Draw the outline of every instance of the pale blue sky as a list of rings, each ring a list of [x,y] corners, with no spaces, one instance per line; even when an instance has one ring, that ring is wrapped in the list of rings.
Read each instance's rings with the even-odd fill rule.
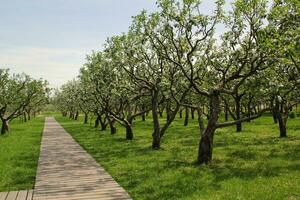
[[[9,68],[14,72],[24,72],[36,78],[41,77],[48,80],[52,87],[57,87],[69,80],[77,76],[79,69],[85,61],[85,55],[90,53],[91,51],[100,49],[107,37],[127,31],[131,21],[131,16],[137,15],[143,8],[149,11],[154,11],[156,8],[155,0],[0,0],[0,68]],[[212,10],[212,1],[206,0],[203,7],[205,11]]]

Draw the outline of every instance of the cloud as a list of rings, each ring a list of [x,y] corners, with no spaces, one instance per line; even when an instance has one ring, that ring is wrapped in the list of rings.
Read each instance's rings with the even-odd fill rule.
[[[17,73],[21,73],[23,72],[32,76],[35,78],[41,78],[45,79],[49,81],[52,87],[58,87],[67,81],[77,76],[80,68],[85,61],[85,55],[90,52],[85,49],[72,49],[50,48],[28,47],[6,47],[0,46],[0,68],[10,68],[12,72]]]

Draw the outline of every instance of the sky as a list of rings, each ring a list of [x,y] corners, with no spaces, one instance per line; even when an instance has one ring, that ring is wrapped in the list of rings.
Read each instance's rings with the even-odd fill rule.
[[[136,15],[144,9],[150,12],[157,10],[155,0],[25,0],[0,0],[0,68],[9,68],[12,73],[20,73],[24,72],[35,78],[42,78],[48,80],[51,87],[56,88],[77,76],[80,68],[85,62],[86,55],[91,53],[94,50],[100,50],[108,37],[126,32],[131,23],[131,17]],[[212,5],[209,0],[204,1],[204,10],[213,9]]]

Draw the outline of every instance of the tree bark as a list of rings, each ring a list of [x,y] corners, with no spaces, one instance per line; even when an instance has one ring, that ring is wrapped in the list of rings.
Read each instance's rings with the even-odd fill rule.
[[[189,122],[189,109],[187,106],[185,109],[185,115],[184,126],[187,126]]]
[[[202,135],[205,129],[204,124],[202,112],[200,108],[198,106],[197,110],[198,118],[198,124],[200,131],[200,137]]]
[[[182,119],[182,109],[180,109],[179,114],[180,119]]]
[[[98,115],[97,118],[96,117],[94,128],[98,128],[99,126],[99,120],[100,122],[99,117]]]
[[[159,117],[162,118],[163,116],[163,111],[159,111],[158,114],[159,112]]]
[[[133,139],[133,135],[132,126],[130,124],[126,124],[126,140],[132,140]]]
[[[99,120],[101,127],[101,131],[102,131],[106,130],[107,126],[107,123],[105,121],[107,120],[103,119],[103,121],[101,116],[100,115]]]
[[[160,126],[158,114],[158,91],[154,91],[152,97],[152,108],[153,126],[152,143],[152,148],[155,149],[160,149]]]
[[[224,115],[225,121],[228,121],[228,106],[229,105],[225,104],[224,111]]]
[[[248,119],[247,122],[251,122],[250,118],[252,113],[251,106],[252,102],[252,98],[251,94],[249,94],[248,99],[247,109],[247,113],[248,115],[247,116],[249,117],[249,121]]]
[[[276,102],[276,97],[275,97],[271,100],[270,105],[271,110],[274,123],[277,124],[278,123],[277,119],[277,115]],[[275,107],[274,104],[274,99],[275,101]]]
[[[88,122],[88,114],[86,113],[84,113],[84,124],[87,124]]]
[[[9,129],[8,122],[6,120],[2,120],[1,134],[2,135],[9,131]]]
[[[171,111],[171,101],[167,99],[166,107],[166,111],[167,119],[165,120],[169,121],[171,116],[170,117]]]
[[[193,107],[191,110],[191,116],[193,120],[195,117],[195,109]]]
[[[31,118],[31,112],[29,110],[27,113],[27,118],[30,122]]]
[[[277,111],[277,116],[279,127],[280,133],[280,137],[287,137],[286,124],[284,120],[280,111],[278,113]]]
[[[117,130],[115,126],[115,120],[110,120],[109,125],[110,125],[111,135],[115,134],[117,131]]]
[[[239,120],[241,119],[241,96],[237,95],[235,99],[236,103],[236,119]],[[242,130],[242,123],[240,122],[236,124],[236,132],[241,132]]]
[[[202,132],[201,131],[201,135],[199,143],[198,156],[197,163],[200,164],[206,164],[210,163],[212,159],[213,147],[213,139],[215,131],[217,127],[218,118],[221,111],[220,106],[220,101],[219,92],[217,91],[213,91],[210,95],[210,103],[211,107],[210,112],[210,118],[207,125],[206,129]]]
[[[277,116],[276,112],[277,112],[275,108],[273,108],[272,111],[272,115],[274,123],[277,124],[278,123]]]
[[[286,120],[284,120],[282,115],[281,110],[282,105],[278,100],[278,98],[276,98],[275,101],[275,107],[276,117],[279,125],[280,137],[287,137],[286,124]]]
[[[23,117],[25,124],[27,121],[27,116],[25,112],[23,113]]]
[[[78,110],[75,115],[74,120],[78,120],[79,114]]]

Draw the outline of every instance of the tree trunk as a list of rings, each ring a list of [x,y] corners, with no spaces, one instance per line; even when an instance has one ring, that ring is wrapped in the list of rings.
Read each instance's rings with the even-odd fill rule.
[[[212,159],[213,147],[213,139],[215,131],[217,127],[217,122],[221,111],[220,108],[220,102],[219,95],[218,91],[213,91],[210,95],[210,103],[211,107],[210,112],[210,118],[207,125],[206,129],[202,132],[199,143],[198,156],[197,163],[200,164],[206,164],[210,163]]]
[[[142,115],[142,121],[145,121],[146,118],[146,114],[144,112]]]
[[[228,121],[228,105],[226,104],[225,103],[224,112],[225,121]]]
[[[130,124],[126,124],[126,140],[132,140],[133,139],[133,135],[132,126]]]
[[[84,113],[84,124],[87,124],[88,122],[88,114],[86,113]]]
[[[180,119],[182,119],[182,109],[180,109],[179,114]]]
[[[239,95],[237,95],[235,99],[236,103],[236,119],[239,120],[241,119],[241,99]],[[242,130],[242,123],[240,122],[239,121],[236,125],[236,132],[241,132]]]
[[[278,113],[277,111],[277,116],[279,127],[280,133],[280,137],[287,137],[286,124],[284,120],[280,111]]]
[[[101,131],[105,131],[107,127],[107,124],[105,123],[100,123],[101,125]]]
[[[275,100],[275,108],[274,108],[276,113],[276,117],[279,125],[280,135],[280,137],[287,137],[286,125],[286,121],[283,119],[281,111],[282,107],[277,97]]]
[[[195,109],[193,107],[191,110],[191,116],[193,120],[195,117]]]
[[[99,122],[100,120],[98,115],[97,118],[96,117],[94,128],[98,128],[99,126]]]
[[[252,95],[251,97],[250,93],[248,97],[249,99],[247,106],[247,110],[248,114],[247,112],[248,115],[247,116],[249,119],[248,118],[247,122],[251,122],[250,118],[252,113],[250,112],[252,112],[251,109],[252,99]]]
[[[9,131],[9,129],[8,122],[6,120],[2,120],[2,122],[1,135],[2,135]]]
[[[275,97],[271,100],[270,105],[271,110],[274,123],[277,124],[278,123],[277,119],[277,115],[276,102],[276,97]],[[275,108],[274,106],[274,102],[273,104],[274,101],[275,99]]]
[[[213,139],[214,131],[215,131],[213,127],[206,127],[210,129],[205,129],[204,133],[202,134],[201,139],[199,144],[198,159],[198,164],[206,164],[210,163],[212,159],[213,143]]]
[[[31,112],[29,110],[27,113],[27,118],[30,122],[31,118]]]
[[[79,114],[78,110],[75,115],[74,120],[78,120]]]
[[[166,111],[167,119],[165,120],[169,121],[171,116],[170,117],[171,111],[171,101],[167,100]]]
[[[163,112],[161,111],[157,112],[159,113],[159,117],[162,118],[163,116]]]
[[[198,118],[198,124],[200,131],[200,137],[202,135],[205,129],[204,124],[203,117],[202,116],[202,112],[200,108],[198,106],[197,110]]]
[[[109,122],[111,133],[111,135],[115,134],[117,130],[115,126],[115,120],[113,119],[114,120],[110,120]]]
[[[23,114],[23,118],[25,123],[27,122],[27,116],[25,111]]]
[[[189,110],[190,110],[187,106],[185,109],[185,115],[184,126],[187,126],[189,121]]]
[[[275,108],[273,108],[272,111],[273,120],[276,125],[278,123],[277,116],[276,112],[277,112]]]
[[[160,126],[158,114],[158,91],[154,91],[153,93],[152,100],[152,108],[153,126],[152,143],[152,148],[155,149],[160,149]]]

